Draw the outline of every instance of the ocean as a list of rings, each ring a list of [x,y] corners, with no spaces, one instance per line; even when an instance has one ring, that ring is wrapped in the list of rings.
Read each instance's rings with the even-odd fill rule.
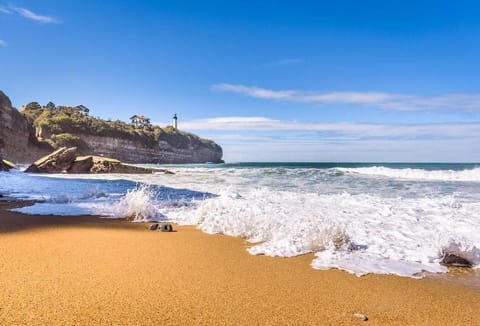
[[[247,249],[251,254],[286,257],[315,253],[311,265],[315,269],[337,268],[360,276],[370,273],[397,275],[422,279],[427,273],[443,273],[449,270],[439,263],[446,252],[469,259],[476,269],[480,266],[480,164],[332,163],[239,163],[235,164],[173,165],[140,165],[167,168],[176,174],[131,175],[113,174],[85,175],[36,175],[16,171],[0,174],[0,193],[22,199],[36,199],[38,203],[15,210],[28,214],[86,215],[99,215],[106,218],[130,217],[134,222],[155,221],[169,221],[185,225],[194,225],[206,233],[218,233],[247,239],[253,245]]]

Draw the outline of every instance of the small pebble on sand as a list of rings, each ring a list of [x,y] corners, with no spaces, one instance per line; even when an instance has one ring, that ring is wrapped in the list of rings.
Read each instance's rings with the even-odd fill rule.
[[[354,313],[353,316],[358,318],[364,321],[368,321],[368,316],[367,316],[364,314],[358,313]]]

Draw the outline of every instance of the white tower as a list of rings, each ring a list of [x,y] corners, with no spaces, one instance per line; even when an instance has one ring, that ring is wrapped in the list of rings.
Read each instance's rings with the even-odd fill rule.
[[[177,128],[177,117],[176,112],[173,117],[173,126],[176,130]]]

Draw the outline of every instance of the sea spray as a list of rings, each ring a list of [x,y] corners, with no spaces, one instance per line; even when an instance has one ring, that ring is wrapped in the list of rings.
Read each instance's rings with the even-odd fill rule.
[[[155,192],[147,185],[142,184],[133,189],[127,191],[127,192],[116,204],[112,205],[110,214],[114,217],[122,218],[126,218],[135,222],[142,222],[154,220],[159,220],[165,217],[159,212],[159,211],[155,204]]]
[[[449,243],[441,247],[439,254],[439,256],[452,255],[463,258],[476,268],[480,268],[480,248],[474,245],[470,244],[466,245],[460,242],[450,239]]]

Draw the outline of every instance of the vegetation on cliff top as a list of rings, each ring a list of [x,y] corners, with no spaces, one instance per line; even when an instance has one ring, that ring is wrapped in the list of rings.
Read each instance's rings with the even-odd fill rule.
[[[119,120],[106,120],[90,116],[88,108],[82,105],[73,107],[67,106],[56,106],[50,102],[47,105],[43,106],[36,102],[31,102],[22,108],[21,112],[35,127],[41,134],[39,135],[56,147],[61,146],[75,146],[82,147],[84,144],[81,138],[82,135],[102,136],[125,139],[140,142],[148,146],[154,146],[160,141],[166,142],[173,147],[179,148],[200,147],[209,147],[214,149],[218,146],[213,141],[201,138],[195,135],[176,129],[172,126],[168,126],[164,128],[154,125],[148,125],[140,128]]]

